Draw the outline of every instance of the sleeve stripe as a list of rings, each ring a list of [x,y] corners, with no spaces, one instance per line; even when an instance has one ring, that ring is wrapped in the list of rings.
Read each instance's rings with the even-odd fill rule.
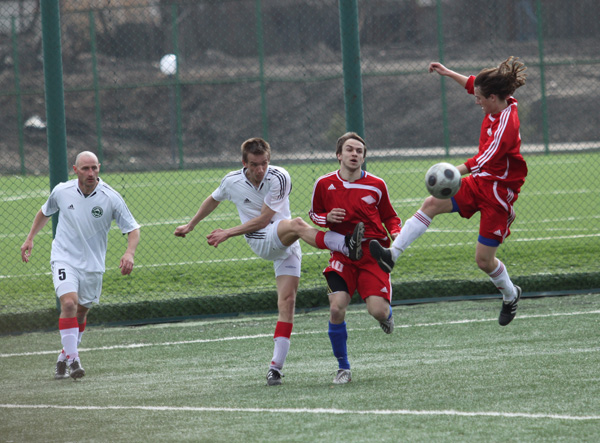
[[[502,137],[507,126],[508,122],[511,112],[511,106],[509,106],[501,113],[499,125],[497,129],[494,133],[494,139],[493,141],[484,152],[482,155],[477,158],[478,171],[482,169],[480,168],[493,157],[498,150]]]

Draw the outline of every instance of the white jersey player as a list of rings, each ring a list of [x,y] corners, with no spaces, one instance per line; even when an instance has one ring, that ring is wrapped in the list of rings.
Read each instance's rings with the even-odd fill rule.
[[[234,236],[244,235],[248,244],[257,255],[267,260],[273,261],[276,279],[279,313],[274,336],[274,351],[267,376],[267,385],[281,385],[282,370],[290,345],[296,296],[301,270],[301,248],[298,240],[302,239],[312,246],[322,249],[329,249],[343,253],[353,258],[362,254],[360,246],[363,234],[362,223],[357,226],[352,235],[344,236],[337,233],[320,231],[310,226],[300,217],[292,219],[290,210],[289,197],[292,187],[290,176],[285,169],[270,165],[270,145],[262,138],[252,138],[245,141],[241,147],[243,168],[232,172],[226,175],[217,189],[204,200],[196,214],[189,223],[176,228],[174,236],[184,237],[193,230],[198,223],[215,210],[222,201],[229,200],[236,205],[242,224],[231,228],[213,230],[207,237],[208,243],[214,247]]]
[[[96,156],[87,150],[79,154],[73,167],[78,178],[55,186],[46,202],[36,215],[30,233],[21,248],[22,260],[28,263],[33,246],[33,240],[37,233],[44,227],[51,216],[58,212],[59,220],[52,246],[50,258],[55,292],[60,301],[61,309],[59,320],[59,328],[63,349],[58,358],[55,371],[55,379],[71,378],[82,378],[86,374],[79,359],[78,348],[86,324],[87,314],[93,303],[99,303],[102,285],[108,236],[113,219],[123,234],[128,234],[128,247],[120,262],[121,274],[126,275],[131,273],[134,262],[133,258],[139,241],[139,225],[130,212],[122,197],[98,177],[100,165]]]

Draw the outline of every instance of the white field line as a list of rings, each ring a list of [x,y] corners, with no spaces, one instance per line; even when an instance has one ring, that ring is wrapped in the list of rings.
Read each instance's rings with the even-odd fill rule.
[[[221,412],[244,413],[297,414],[359,415],[383,415],[390,416],[397,415],[420,416],[448,416],[516,418],[580,421],[600,420],[600,415],[575,416],[571,415],[523,413],[488,411],[427,410],[358,410],[327,408],[238,408],[212,407],[197,407],[185,406],[181,407],[163,406],[96,406],[52,405],[48,404],[36,405],[10,404],[0,404],[1,409],[31,409],[86,410],[104,411],[111,410],[124,410],[180,412]]]
[[[593,421],[600,420],[600,415],[585,415],[581,416],[562,414],[519,413],[512,412],[490,411],[425,410],[409,410],[405,409],[393,410],[362,410],[315,408],[242,408],[200,407],[186,406],[182,407],[162,406],[91,406],[75,406],[79,410],[109,411],[114,410],[131,410],[157,412],[216,412],[272,414],[317,414],[340,415],[407,416],[446,416],[516,418],[568,421]],[[87,351],[150,346],[169,346],[173,344],[182,344],[231,340],[239,340],[270,337],[272,334],[258,334],[258,335],[222,338],[223,339],[198,340],[152,344],[144,344],[87,349]],[[0,404],[0,409],[41,409],[72,410],[74,406],[43,404],[39,405],[15,404]],[[414,325],[396,325],[401,328],[434,326],[492,321],[496,321],[496,317],[492,319],[467,320],[418,324]],[[563,316],[600,314],[600,310],[593,311],[523,316],[519,318],[540,318],[556,316]],[[11,354],[0,354],[0,357],[31,355],[38,355],[59,352],[55,350],[35,353]],[[319,333],[324,331],[312,331],[301,333],[294,333],[294,335],[301,335]],[[366,329],[351,329],[357,331]],[[375,327],[370,329],[380,329]]]
[[[205,343],[212,343],[229,341],[248,340],[272,337],[272,333],[261,334],[204,339],[187,340],[171,342],[149,343],[137,343],[122,345],[105,346],[92,348],[80,348],[81,352],[104,351],[145,348],[149,347],[168,346],[183,345]],[[445,326],[489,322],[496,322],[498,318],[490,318],[488,319],[471,319],[442,322],[424,323],[420,323],[412,325],[396,325],[397,329],[404,328]],[[600,310],[594,310],[592,311],[582,311],[566,313],[523,315],[519,316],[519,320],[582,315],[596,315],[600,314]],[[53,350],[29,352],[6,354],[0,354],[0,358],[4,358],[45,355],[50,354],[58,354],[60,349]],[[318,334],[323,334],[324,330],[313,331],[295,332],[291,335],[296,336]],[[378,330],[380,326],[365,328],[349,328],[348,332],[354,332],[372,330]],[[238,321],[248,321],[248,319],[238,319]],[[591,351],[596,352],[600,349],[591,349]],[[581,350],[588,353],[590,350]],[[203,325],[207,325],[204,321]],[[197,323],[192,323],[197,326]]]

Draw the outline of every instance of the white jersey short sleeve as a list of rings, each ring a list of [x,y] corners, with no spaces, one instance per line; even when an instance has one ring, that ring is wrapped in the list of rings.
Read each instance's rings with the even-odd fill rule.
[[[242,224],[260,215],[264,203],[268,205],[275,213],[267,227],[257,231],[245,234],[246,242],[258,256],[274,262],[276,275],[291,275],[300,276],[301,248],[298,240],[290,246],[286,246],[281,243],[277,233],[277,227],[280,220],[291,219],[289,196],[292,187],[290,176],[285,169],[274,166],[269,166],[261,183],[256,188],[246,177],[244,169],[231,172],[225,176],[220,185],[211,195],[217,202],[228,200],[235,204]]]
[[[140,227],[132,215],[120,194],[99,179],[99,183],[93,193],[86,198],[79,188],[77,178],[55,186],[47,201],[42,207],[42,211],[46,217],[58,212],[59,216],[55,238],[52,243],[51,262],[66,262],[78,269],[88,272],[105,272],[105,260],[109,231],[113,219],[123,234],[133,231]]]
[[[292,187],[289,173],[283,168],[270,165],[263,180],[257,188],[246,178],[244,169],[231,172],[224,177],[219,187],[211,194],[216,201],[230,200],[235,204],[242,224],[260,215],[263,202],[276,212],[271,221],[282,219],[291,219],[289,196]]]

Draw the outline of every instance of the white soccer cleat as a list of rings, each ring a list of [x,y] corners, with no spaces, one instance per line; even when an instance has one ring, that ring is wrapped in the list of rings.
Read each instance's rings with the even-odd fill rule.
[[[348,369],[339,369],[333,381],[334,384],[346,384],[350,382],[351,380],[351,371]]]

